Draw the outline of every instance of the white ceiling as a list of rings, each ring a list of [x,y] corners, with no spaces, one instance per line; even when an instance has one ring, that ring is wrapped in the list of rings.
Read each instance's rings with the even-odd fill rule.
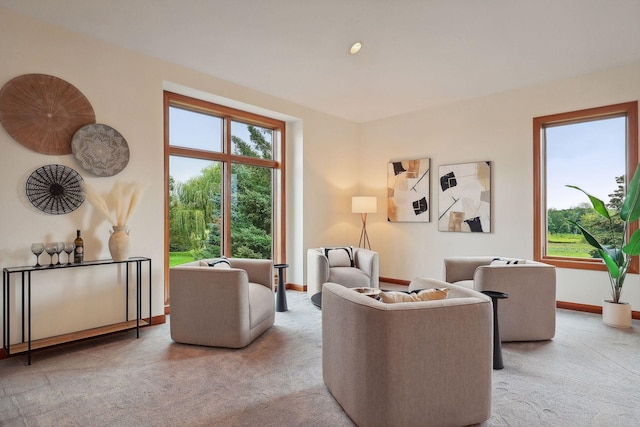
[[[364,122],[405,113],[441,104],[596,71],[640,61],[640,0],[233,0],[0,0],[0,6],[187,67],[321,111],[357,122]],[[364,46],[359,54],[352,56],[347,52],[354,41],[362,41]]]

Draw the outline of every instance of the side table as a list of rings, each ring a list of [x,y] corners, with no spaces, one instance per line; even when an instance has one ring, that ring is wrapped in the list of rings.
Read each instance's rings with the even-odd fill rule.
[[[508,298],[508,294],[502,292],[492,291],[482,291],[482,293],[488,296],[492,299],[493,311],[493,325],[494,331],[493,354],[493,369],[499,370],[504,368],[502,356],[501,341],[499,333],[498,316],[497,314],[498,312],[497,304],[499,299],[504,299]]]
[[[286,296],[286,292],[284,280],[284,269],[290,265],[282,263],[284,264],[275,264],[274,266],[278,271],[278,283],[276,299],[276,312],[284,312],[288,310]]]
[[[310,299],[313,304],[317,307],[321,309],[322,307],[322,292],[315,293],[317,294],[312,295]]]

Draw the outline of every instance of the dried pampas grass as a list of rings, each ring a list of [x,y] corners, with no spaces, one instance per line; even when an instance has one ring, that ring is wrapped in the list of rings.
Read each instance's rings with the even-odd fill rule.
[[[106,199],[99,194],[94,188],[85,181],[83,185],[86,197],[103,215],[113,226],[125,226],[130,219],[133,212],[138,204],[144,188],[141,184],[117,181]],[[110,207],[108,201],[112,202]]]

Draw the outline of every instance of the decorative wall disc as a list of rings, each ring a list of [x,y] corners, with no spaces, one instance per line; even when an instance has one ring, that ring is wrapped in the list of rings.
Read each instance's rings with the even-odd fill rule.
[[[81,167],[88,172],[98,176],[112,176],[118,173],[124,169],[128,163],[130,154],[128,145],[125,139],[118,131],[107,125],[98,123],[96,124],[89,124],[82,127],[75,133],[72,139],[72,150]]]
[[[72,212],[80,206],[85,200],[85,195],[82,186],[83,179],[74,169],[58,164],[44,165],[31,173],[26,182],[26,196],[34,206],[45,213],[54,214],[64,214]]]
[[[29,149],[43,154],[54,155],[71,154],[71,140],[73,135],[81,126],[91,123],[95,123],[95,115],[92,107],[88,100],[76,87],[65,81],[53,76],[42,74],[26,74],[15,78],[6,83],[0,90],[0,122],[9,134],[18,142]]]

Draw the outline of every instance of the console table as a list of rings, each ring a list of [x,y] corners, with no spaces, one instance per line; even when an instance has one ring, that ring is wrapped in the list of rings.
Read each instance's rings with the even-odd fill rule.
[[[152,324],[151,302],[151,259],[144,257],[132,257],[123,261],[103,260],[87,261],[77,264],[65,264],[49,266],[24,266],[3,268],[3,347],[7,355],[26,352],[29,366],[31,363],[31,354],[32,350],[124,330],[136,328],[136,338],[139,338],[139,327]],[[125,264],[126,274],[125,321],[118,323],[81,331],[36,340],[32,340],[32,311],[31,307],[32,297],[31,276],[35,273],[39,274],[72,268],[86,268],[112,264]],[[21,291],[22,317],[21,322],[22,330],[21,343],[11,344],[11,299],[12,287],[11,280],[13,274],[22,276],[21,285]],[[143,263],[148,265],[148,286],[149,309],[148,319],[142,319],[142,271]],[[136,320],[129,320],[129,298],[130,266],[135,266],[136,306]],[[19,293],[19,285],[15,285],[15,292]],[[25,324],[27,329],[25,335]]]

